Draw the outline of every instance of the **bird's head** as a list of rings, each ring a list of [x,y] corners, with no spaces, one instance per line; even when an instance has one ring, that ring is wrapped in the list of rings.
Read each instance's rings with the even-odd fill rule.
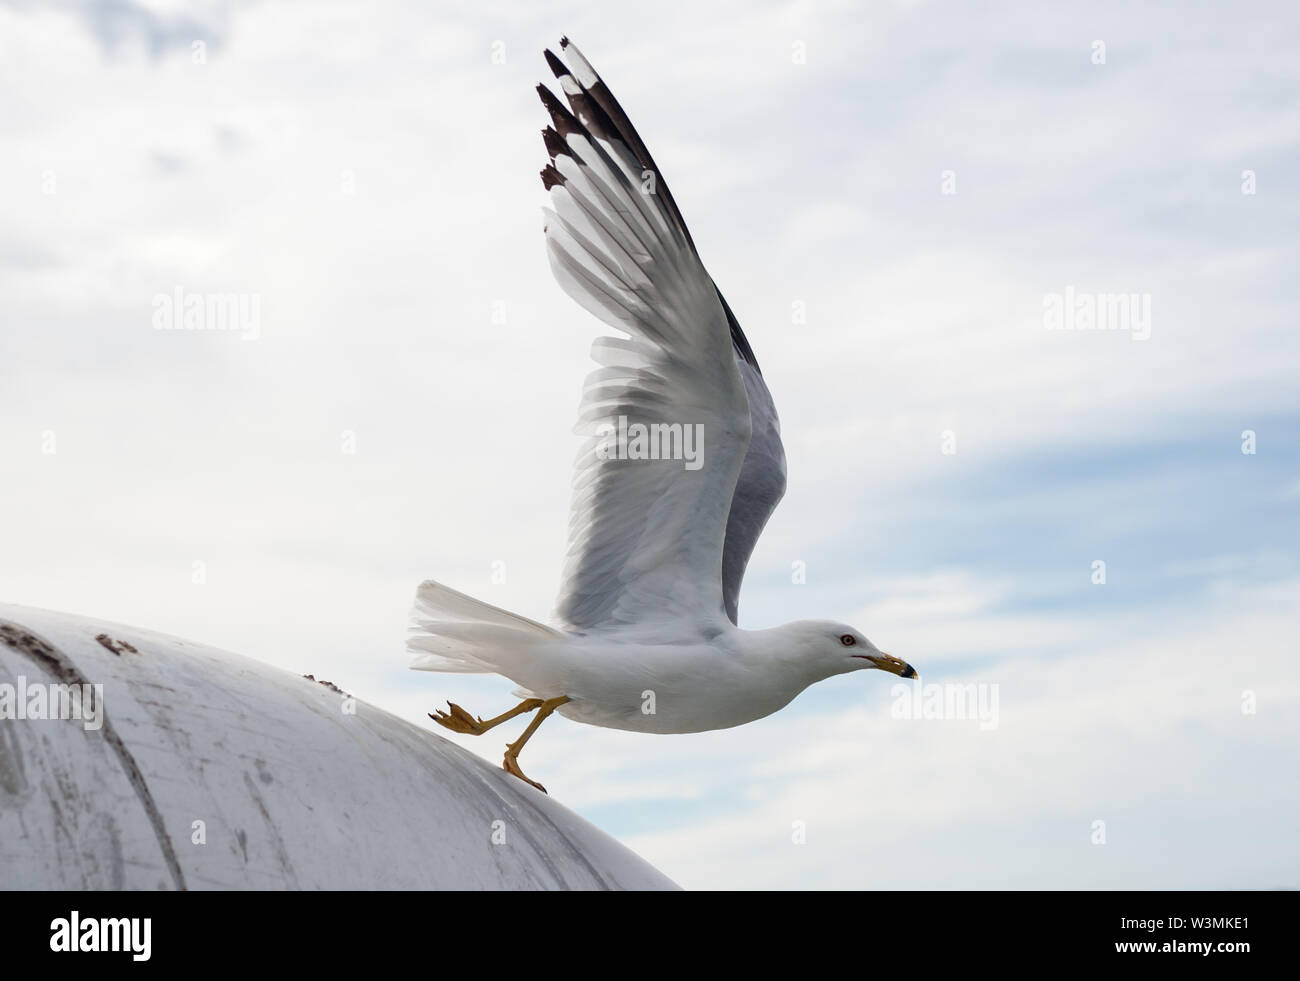
[[[881,651],[865,637],[861,631],[842,623],[818,620],[800,622],[788,625],[798,633],[801,656],[812,662],[827,675],[840,674],[855,670],[879,669],[908,680],[918,677],[915,669],[905,661]]]

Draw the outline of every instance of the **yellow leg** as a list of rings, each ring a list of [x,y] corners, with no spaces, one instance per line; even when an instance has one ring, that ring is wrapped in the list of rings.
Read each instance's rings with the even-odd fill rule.
[[[472,715],[458,705],[449,702],[449,712],[435,710],[436,714],[430,714],[429,717],[442,726],[456,732],[468,734],[480,735],[492,728],[521,714],[531,711],[544,705],[543,699],[526,699],[514,708],[492,719],[485,721]]]
[[[518,757],[524,746],[543,721],[557,708],[570,700],[566,695],[542,702],[536,715],[515,743],[508,744],[503,762],[504,769],[545,793],[545,787],[525,776],[519,766]]]

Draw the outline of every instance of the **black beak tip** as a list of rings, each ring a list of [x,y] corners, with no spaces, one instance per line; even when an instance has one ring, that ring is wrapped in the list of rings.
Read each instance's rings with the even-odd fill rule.
[[[910,665],[906,665],[905,670],[900,675],[901,678],[908,679],[913,679],[917,677],[917,674],[914,668]]]

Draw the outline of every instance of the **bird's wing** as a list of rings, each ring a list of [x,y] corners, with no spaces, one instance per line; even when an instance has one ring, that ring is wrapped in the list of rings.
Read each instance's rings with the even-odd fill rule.
[[[553,122],[543,133],[551,162],[541,173],[555,210],[547,210],[546,236],[553,272],[571,297],[626,338],[599,337],[591,349],[599,366],[585,383],[577,430],[587,437],[576,464],[567,561],[556,615],[574,630],[636,623],[645,619],[672,620],[695,629],[735,612],[735,595],[753,544],[784,486],[784,460],[770,398],[743,333],[702,264],[672,196],[639,136],[602,80],[568,40],[562,42],[568,66],[548,50],[545,56],[573,110],[569,111],[542,85],[538,90]],[[667,427],[668,440],[702,433],[702,445],[679,441],[676,448],[698,451],[698,459],[637,459],[637,424],[650,428],[650,445],[665,447],[653,427]],[[777,461],[780,480],[773,481],[769,468]],[[751,428],[761,439],[751,444]]]
[[[724,603],[727,615],[733,624],[737,624],[739,595],[745,570],[756,543],[771,515],[784,495],[786,487],[786,460],[780,433],[779,421],[772,397],[757,366],[739,358],[737,364],[747,391],[751,422],[751,438],[733,497],[726,532],[722,571]]]

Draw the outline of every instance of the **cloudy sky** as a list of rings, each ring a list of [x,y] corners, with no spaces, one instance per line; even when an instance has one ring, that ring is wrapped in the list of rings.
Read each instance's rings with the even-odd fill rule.
[[[782,415],[791,486],[751,564],[741,604],[742,627],[765,627],[806,616],[843,619],[918,667],[927,690],[996,693],[996,718],[911,717],[885,677],[859,672],[820,684],[776,716],[736,730],[667,738],[593,729],[554,717],[527,748],[526,772],[689,888],[1299,887],[1300,608],[1300,277],[1300,16],[1290,3],[988,3],[366,3],[6,2],[0,15],[0,599],[156,628],[325,678],[417,723],[448,698],[486,716],[511,705],[507,680],[408,672],[403,637],[414,585],[430,577],[530,616],[546,617],[558,586],[575,438],[570,430],[596,324],[552,282],[541,237],[541,49],[568,32],[610,83],[663,168],[704,258],[750,337]],[[245,297],[247,330],[159,330],[176,293]],[[1126,296],[1139,316],[1115,329],[1052,329],[1051,309]],[[505,737],[456,739],[497,765]]]

